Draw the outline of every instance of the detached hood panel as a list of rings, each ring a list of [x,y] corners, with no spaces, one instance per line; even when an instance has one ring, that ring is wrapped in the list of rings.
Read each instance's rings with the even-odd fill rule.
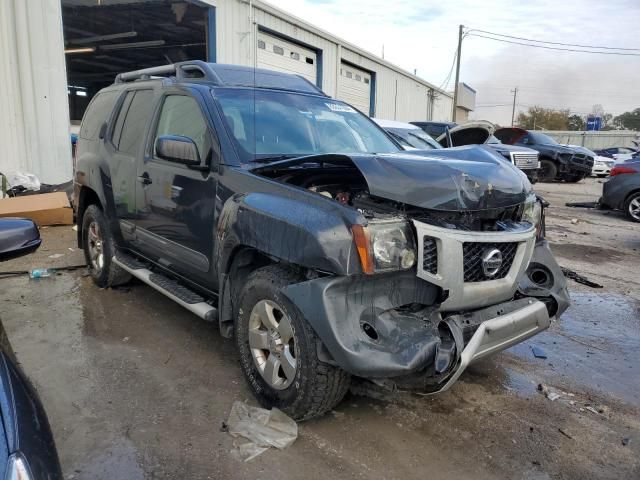
[[[497,154],[482,146],[467,146],[440,150],[414,151],[410,153],[372,156],[350,155],[351,160],[362,173],[366,180],[372,195],[418,207],[443,211],[482,210],[512,206],[524,202],[531,192],[531,185],[523,173]]]

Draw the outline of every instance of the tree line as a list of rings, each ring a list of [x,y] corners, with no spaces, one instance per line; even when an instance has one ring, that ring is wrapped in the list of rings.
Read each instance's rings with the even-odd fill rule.
[[[558,110],[546,108],[538,106],[532,106],[525,112],[519,112],[517,119],[517,125],[525,129],[554,130],[562,130],[581,131],[586,129],[586,117],[575,114],[571,114],[570,110]],[[601,105],[594,105],[593,114],[602,117],[602,130],[629,130],[640,131],[640,108],[636,108],[632,111],[628,111],[616,116],[604,112]]]

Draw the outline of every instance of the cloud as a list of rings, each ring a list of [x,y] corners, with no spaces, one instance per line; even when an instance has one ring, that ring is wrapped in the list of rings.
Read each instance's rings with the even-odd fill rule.
[[[640,16],[640,4],[636,0],[580,1],[538,0],[534,2],[515,2],[508,0],[481,2],[474,0],[448,1],[412,0],[278,0],[277,6],[377,55],[381,55],[383,44],[386,59],[409,71],[417,69],[418,75],[439,86],[449,73],[457,43],[458,25],[527,38],[590,45],[606,45],[640,48],[637,32],[637,20]],[[623,57],[554,51],[507,44],[471,36],[464,39],[462,53],[461,79],[478,90],[478,105],[509,104],[512,98],[511,89],[516,86],[520,88],[518,104],[540,104],[587,113],[593,104],[601,103],[608,112],[617,113],[640,106],[640,94],[636,86],[640,78],[640,57]],[[480,107],[474,116],[504,123],[511,120],[511,108],[507,107]]]

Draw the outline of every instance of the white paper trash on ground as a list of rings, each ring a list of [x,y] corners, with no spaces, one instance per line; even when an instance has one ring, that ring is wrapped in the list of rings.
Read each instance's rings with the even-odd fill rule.
[[[296,422],[281,411],[276,408],[269,410],[250,406],[242,402],[235,401],[228,418],[228,432],[237,439],[234,443],[235,450],[232,452],[235,457],[243,461],[251,460],[271,447],[283,449],[291,445],[297,438],[298,430]]]

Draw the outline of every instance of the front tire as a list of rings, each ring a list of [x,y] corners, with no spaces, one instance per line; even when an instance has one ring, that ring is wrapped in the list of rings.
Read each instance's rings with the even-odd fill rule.
[[[105,216],[101,209],[97,205],[93,204],[86,208],[82,221],[82,241],[86,262],[93,280],[98,286],[105,288],[120,285],[128,282],[132,278],[129,273],[113,263],[112,259],[115,253],[115,244]]]
[[[350,385],[350,375],[341,369],[323,362],[318,357],[318,339],[314,331],[298,309],[280,292],[283,287],[302,280],[294,271],[279,265],[271,265],[257,270],[250,274],[240,294],[235,320],[234,336],[240,357],[240,364],[249,386],[260,403],[267,408],[277,407],[298,421],[320,416],[330,410],[342,400]]]
[[[624,211],[627,217],[631,220],[635,222],[640,222],[640,192],[635,192],[628,197],[625,201],[624,206]]]
[[[543,159],[540,161],[541,167],[539,173],[538,180],[541,182],[551,182],[555,180],[557,176],[558,170],[556,164],[552,161],[547,159]]]
[[[577,183],[581,181],[584,177],[581,175],[570,175],[566,177],[565,181],[569,183]]]

